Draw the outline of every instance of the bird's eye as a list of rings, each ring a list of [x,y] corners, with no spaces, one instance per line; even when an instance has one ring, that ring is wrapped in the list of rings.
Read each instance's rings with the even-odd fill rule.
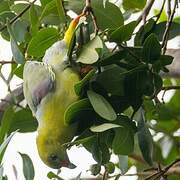
[[[58,156],[54,154],[52,154],[51,156],[50,154],[50,159],[53,161],[57,161],[58,160]]]

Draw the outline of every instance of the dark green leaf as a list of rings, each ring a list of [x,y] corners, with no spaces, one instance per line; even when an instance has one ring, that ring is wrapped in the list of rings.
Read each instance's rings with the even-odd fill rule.
[[[125,70],[116,65],[115,65],[105,70],[101,73],[96,75],[96,80],[107,92],[108,93],[112,95],[123,96],[124,94],[124,76],[126,76],[122,73],[126,72]]]
[[[123,8],[126,10],[139,10],[143,9],[146,3],[146,0],[135,0],[131,1],[127,0],[123,0]]]
[[[128,41],[131,37],[134,30],[136,26],[136,21],[133,21],[125,25],[121,26],[117,29],[111,33],[110,37],[110,41],[116,42],[117,43],[121,43],[125,41]]]
[[[28,132],[32,132],[37,130],[38,123],[36,119],[32,116],[32,112],[28,109],[22,109],[14,113],[13,120],[10,130],[10,132],[12,132],[18,129],[20,133],[21,132],[23,133]]]
[[[26,180],[33,180],[34,178],[35,172],[34,171],[34,167],[32,161],[28,155],[26,154],[18,153],[20,154],[23,161],[23,173]]]
[[[12,30],[11,26],[10,25],[8,21],[7,24],[8,31],[10,35],[10,40],[12,53],[15,61],[19,64],[23,64],[25,61],[25,59],[23,55],[18,46],[14,33]]]
[[[88,72],[88,73],[82,80],[75,84],[74,88],[76,93],[78,96],[82,96],[83,95],[83,91],[85,87],[93,76],[95,75],[95,70],[92,70]]]
[[[134,130],[135,126],[133,122],[127,117],[123,116],[119,116],[116,122],[116,124],[118,124],[123,127],[117,128],[115,130],[115,136],[113,140],[112,148],[113,148],[115,154],[118,154],[127,155],[133,152],[134,148]]]
[[[166,22],[162,22],[158,24],[157,24],[154,29],[153,32],[154,33],[156,34],[160,42],[161,41],[162,41],[163,36],[166,26]],[[170,26],[169,37],[168,35],[168,40],[174,38],[179,35],[180,24],[178,23],[172,22],[172,25]]]
[[[88,92],[87,90],[87,94],[90,101],[96,113],[98,114],[105,119],[110,120],[108,121],[112,121],[116,119],[117,117],[117,116],[114,110],[107,100],[102,96],[101,95],[96,93],[93,91],[89,90]]]
[[[27,50],[29,55],[37,57],[42,57],[44,54],[47,48],[48,48],[54,43],[58,40],[58,36],[59,36],[57,29],[53,28],[44,28],[40,30],[31,40],[28,46],[28,50]]]
[[[103,1],[101,0],[97,0],[99,1],[92,1],[92,7],[94,12],[97,19],[98,26],[103,30],[108,29],[113,29],[117,28],[122,25],[123,25],[123,16],[119,8],[115,5],[109,2],[106,2],[105,8],[103,5]]]
[[[11,126],[13,122],[14,112],[12,107],[8,107],[10,108],[7,108],[3,115],[3,117],[1,122],[0,133],[0,143],[2,143],[6,135],[8,135],[10,131]]]
[[[125,51],[119,51],[113,54],[110,54],[106,57],[102,59],[97,62],[97,65],[104,66],[119,63],[119,61],[123,60],[127,55],[127,52]]]
[[[150,34],[146,39],[143,45],[143,56],[145,61],[149,63],[153,63],[158,60],[161,54],[161,46],[155,34]]]
[[[138,113],[139,113],[138,122],[138,133],[137,131],[139,146],[141,150],[141,152],[145,161],[150,165],[154,164],[153,163],[153,140],[150,132],[146,125],[144,117],[144,113],[142,109],[140,109]]]
[[[147,23],[145,25],[141,26],[139,30],[136,34],[135,39],[134,37],[134,42],[135,46],[142,46],[145,40],[153,31],[154,27],[156,23],[154,19],[152,18],[150,19],[149,19]]]
[[[77,117],[81,111],[87,110],[92,108],[92,107],[88,99],[86,98],[87,99],[83,99],[73,103],[67,108],[65,113],[64,116],[64,123],[67,125],[69,125],[73,123],[75,121],[73,120],[77,118],[74,117]]]
[[[84,64],[92,64],[96,62],[99,58],[99,55],[97,51],[95,50],[100,49],[104,48],[103,47],[102,41],[100,37],[98,36],[95,37],[95,38],[90,41],[85,45],[83,47],[80,54],[79,55],[77,59],[77,62],[80,62]]]

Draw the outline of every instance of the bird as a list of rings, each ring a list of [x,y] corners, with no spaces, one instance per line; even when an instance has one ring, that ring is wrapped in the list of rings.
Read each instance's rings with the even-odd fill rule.
[[[67,154],[66,148],[64,144],[71,141],[74,136],[77,129],[77,122],[70,125],[65,125],[64,120],[64,115],[66,110],[68,106],[75,102],[79,100],[79,96],[75,93],[74,89],[74,85],[81,80],[79,73],[77,72],[71,67],[67,64],[68,58],[68,50],[72,41],[73,35],[81,17],[85,15],[82,13],[74,19],[71,22],[65,34],[63,39],[54,43],[51,47],[47,49],[43,58],[42,57],[42,62],[34,61],[27,61],[24,66],[23,75],[23,81],[24,79],[23,88],[24,96],[31,110],[33,115],[37,119],[38,123],[36,142],[39,156],[44,163],[48,166],[54,169],[59,169],[62,167],[71,168],[75,168],[75,165],[71,163]]]

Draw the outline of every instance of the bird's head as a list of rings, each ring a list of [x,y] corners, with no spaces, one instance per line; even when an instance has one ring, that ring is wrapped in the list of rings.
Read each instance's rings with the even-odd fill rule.
[[[58,169],[62,167],[66,167],[72,169],[76,167],[75,165],[70,162],[66,151],[65,147],[61,145],[57,139],[44,139],[43,137],[39,136],[37,138],[37,144],[39,155],[42,161],[48,166],[54,169]]]

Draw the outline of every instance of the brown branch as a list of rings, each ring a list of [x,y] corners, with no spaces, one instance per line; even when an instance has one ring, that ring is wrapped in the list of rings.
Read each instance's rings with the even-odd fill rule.
[[[166,0],[164,0],[161,8],[159,12],[156,16],[157,17],[156,22],[157,23],[161,15],[165,5]]]
[[[4,60],[0,61],[1,66],[2,65],[7,64],[15,64],[17,62],[13,61],[7,61]]]
[[[180,90],[180,86],[176,85],[178,86],[165,86],[160,89],[162,90],[166,90],[164,91],[171,90]]]
[[[145,180],[150,180],[151,179],[156,180],[162,176],[166,174],[166,176],[171,167],[180,162],[180,158],[178,158],[170,164],[164,168],[157,172],[152,174],[145,178]]]
[[[95,35],[97,35],[99,30],[99,28],[97,22],[96,17],[93,10],[91,6],[91,0],[86,0],[86,4],[83,10],[83,13],[87,15],[89,15],[90,14],[94,25]]]
[[[12,24],[26,12],[37,0],[34,0],[32,3],[28,4],[28,6],[21,11],[23,12],[21,12],[16,16],[10,20],[10,24]],[[0,31],[2,31],[7,28],[7,25],[4,25],[1,29],[0,27]]]
[[[176,11],[177,3],[178,5],[178,0],[175,0],[174,3],[174,5],[173,10],[171,14],[169,14],[171,11],[170,6],[170,2],[167,4],[169,4],[168,8],[169,6],[168,11],[169,17],[167,23],[166,22],[166,27],[165,31],[163,35],[162,43],[161,47],[162,45],[162,53],[165,54],[168,40],[169,34],[170,29],[172,24],[173,18]]]
[[[156,0],[149,0],[149,2],[148,2],[143,10],[142,14],[141,14],[137,20],[137,24],[139,24],[141,21],[142,19],[145,23],[146,19],[146,18],[150,11],[155,1]]]
[[[16,99],[16,103],[17,103],[21,102],[24,98],[22,84],[21,86],[17,88],[14,90],[4,98],[3,97],[4,101],[0,102],[0,119],[1,121],[4,112],[9,105],[9,101],[10,102],[14,101],[14,97]]]

